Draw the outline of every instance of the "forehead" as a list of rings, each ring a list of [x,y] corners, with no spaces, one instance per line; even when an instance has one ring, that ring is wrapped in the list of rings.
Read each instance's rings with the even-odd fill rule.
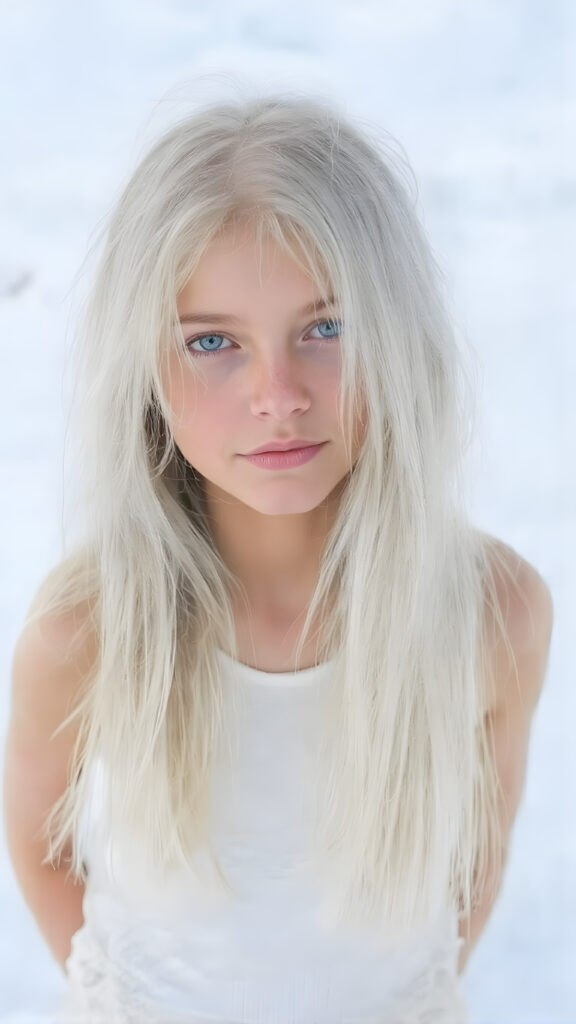
[[[330,290],[325,273],[320,269],[313,271],[309,257],[297,242],[290,242],[290,251],[270,235],[259,235],[252,224],[230,226],[220,232],[207,247],[177,298],[179,314],[188,311],[186,307],[213,300],[230,305],[237,305],[256,297],[264,299],[267,293],[274,293],[277,300],[298,301],[300,305],[321,293],[327,294]]]

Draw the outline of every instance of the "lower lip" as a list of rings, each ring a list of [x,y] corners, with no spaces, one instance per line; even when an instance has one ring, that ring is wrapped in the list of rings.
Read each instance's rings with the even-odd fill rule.
[[[291,450],[284,452],[265,452],[255,455],[248,455],[244,456],[248,461],[262,468],[271,469],[286,469],[299,466],[311,460],[324,446],[326,442],[320,444]]]

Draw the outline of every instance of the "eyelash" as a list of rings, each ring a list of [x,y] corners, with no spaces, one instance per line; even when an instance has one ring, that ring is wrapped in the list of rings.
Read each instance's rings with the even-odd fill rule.
[[[192,350],[190,346],[195,342],[207,337],[213,337],[224,338],[230,341],[226,336],[217,332],[207,332],[186,339],[185,344],[186,349],[195,357],[200,356],[211,356],[223,351],[230,351],[230,348],[200,351],[202,350]],[[338,325],[341,332],[341,327],[342,321],[336,318],[329,318],[318,321],[309,328],[309,332],[315,329],[321,324],[325,324]],[[333,340],[333,338],[320,338],[312,340],[329,341]]]

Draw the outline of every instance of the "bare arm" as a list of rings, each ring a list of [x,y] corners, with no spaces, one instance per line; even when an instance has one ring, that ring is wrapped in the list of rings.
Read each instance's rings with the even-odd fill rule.
[[[80,883],[74,884],[67,878],[66,868],[53,869],[46,866],[40,869],[35,865],[28,867],[20,861],[17,865],[13,857],[14,867],[23,895],[52,954],[64,972],[66,961],[70,953],[72,936],[83,924],[82,904],[85,887]]]
[[[461,919],[458,934],[466,940],[459,953],[458,972],[461,973],[490,916],[500,891],[514,822],[524,790],[531,724],[545,678],[553,623],[553,605],[549,588],[537,571],[509,548],[511,562],[517,566],[518,582],[525,596],[522,600],[513,586],[506,587],[502,602],[509,637],[514,654],[516,668],[511,664],[508,654],[503,650],[497,651],[497,666],[498,693],[487,715],[494,742],[496,766],[501,787],[499,806],[504,846],[502,862],[496,866],[493,882],[468,919]]]
[[[72,620],[59,617],[25,627],[16,646],[13,659],[11,716],[6,740],[4,774],[4,815],[8,850],[19,886],[53,955],[63,968],[70,951],[72,936],[83,923],[82,904],[85,886],[67,877],[68,863],[56,868],[41,863],[49,848],[37,837],[49,811],[66,786],[70,758],[75,738],[75,724],[71,723],[55,738],[52,733],[71,711],[71,702],[89,666],[93,651],[88,644],[80,648],[74,645]]]

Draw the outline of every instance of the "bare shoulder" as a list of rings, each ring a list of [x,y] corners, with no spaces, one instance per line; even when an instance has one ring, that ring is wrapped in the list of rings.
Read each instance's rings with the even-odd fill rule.
[[[492,711],[506,703],[520,702],[531,712],[538,701],[545,677],[553,624],[553,600],[549,586],[537,569],[514,549],[495,537],[487,535],[497,601],[496,609],[488,609],[488,636],[492,644],[494,663],[493,685],[487,696],[487,709]]]

